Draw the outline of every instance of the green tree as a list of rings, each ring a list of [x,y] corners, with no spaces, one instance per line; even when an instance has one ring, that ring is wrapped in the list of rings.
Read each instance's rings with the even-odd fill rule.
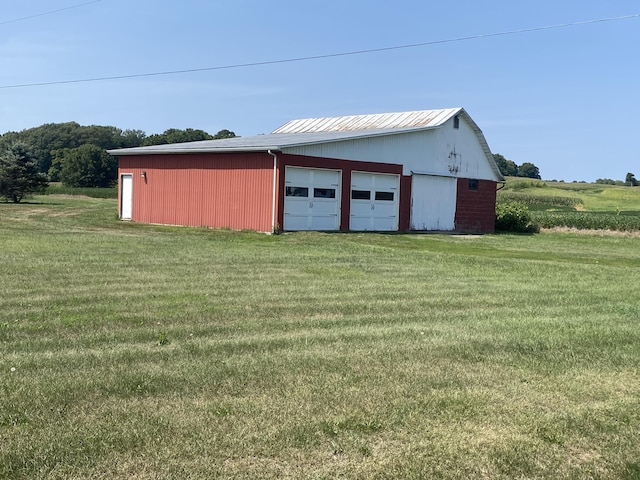
[[[214,137],[208,133],[202,130],[188,128],[184,130],[176,129],[171,128],[160,134],[154,134],[149,136],[144,139],[143,144],[145,146],[167,144],[180,143],[214,139]]]
[[[118,146],[121,148],[128,148],[137,147],[142,145],[146,137],[146,133],[141,130],[133,130],[129,129],[121,132],[121,142]],[[115,147],[105,147],[106,149],[110,149]]]
[[[541,179],[540,173],[538,167],[529,162],[525,162],[518,167],[518,176],[521,177],[532,178],[537,179]]]
[[[60,182],[60,172],[62,168],[62,163],[65,156],[71,149],[61,149],[59,150],[55,150],[51,152],[51,165],[47,173],[50,181],[53,182]]]
[[[503,176],[518,176],[518,169],[517,165],[512,161],[507,159],[502,155],[498,153],[493,155],[494,160]]]
[[[57,174],[59,178],[66,186],[75,187],[107,187],[113,184],[117,178],[117,159],[108,154],[105,150],[95,145],[87,144],[74,149],[65,149],[59,150],[54,153],[55,163],[52,164],[52,174]]]
[[[70,122],[59,124],[46,124],[35,128],[24,130],[20,132],[9,132],[2,137],[13,143],[17,141],[26,145],[33,156],[37,159],[40,172],[45,173],[49,170],[51,163],[51,151],[63,148],[73,148],[77,147],[81,144],[80,135],[80,125],[75,122]]]
[[[221,130],[214,136],[202,130],[188,128],[184,130],[176,129],[168,129],[164,133],[147,136],[143,130],[122,130],[116,127],[95,125],[83,126],[75,122],[46,124],[17,132],[7,132],[0,136],[0,152],[17,142],[25,144],[38,162],[40,172],[45,173],[52,172],[52,181],[58,181],[58,175],[61,167],[59,153],[57,157],[54,152],[74,149],[87,144],[94,145],[106,150],[111,149],[136,147],[144,145],[152,145],[187,142],[235,137],[235,133],[229,130]],[[57,166],[52,164],[58,162]]]
[[[8,132],[0,136],[0,149],[7,148],[15,142],[24,143],[38,160],[40,171],[44,173],[49,171],[54,160],[52,151],[77,148],[85,144],[92,144],[105,149],[111,149],[141,146],[146,134],[140,130],[122,130],[112,126],[100,126],[96,125],[82,126],[75,122],[66,122],[68,123],[48,124],[18,132]]]
[[[638,181],[635,177],[634,174],[629,172],[629,173],[626,174],[625,183],[626,185],[631,186],[638,186]]]
[[[23,144],[17,143],[7,149],[0,157],[0,196],[15,203],[19,203],[26,195],[43,191],[48,185],[48,180],[46,176],[39,171],[38,164],[36,160]]]
[[[236,134],[232,131],[225,129],[218,131],[213,137],[213,139],[221,139],[232,138],[236,137]]]

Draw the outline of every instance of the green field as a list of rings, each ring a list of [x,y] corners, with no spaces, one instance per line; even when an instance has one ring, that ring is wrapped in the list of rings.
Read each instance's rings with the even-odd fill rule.
[[[115,200],[51,196],[36,197],[30,204],[0,204],[0,479],[408,478],[640,479],[640,238],[562,233],[475,236],[294,233],[272,236],[254,233],[140,225],[117,221]]]
[[[555,182],[509,177],[504,188],[498,191],[497,202],[515,201],[526,205],[531,212],[534,221],[542,228],[568,227],[584,230],[640,231],[640,187],[631,187],[584,183],[573,183]]]

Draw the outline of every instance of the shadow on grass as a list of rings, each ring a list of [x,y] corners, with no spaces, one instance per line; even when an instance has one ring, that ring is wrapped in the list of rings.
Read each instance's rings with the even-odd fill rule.
[[[15,202],[9,201],[3,200],[5,201],[0,201],[0,204],[5,205],[13,205],[17,206],[22,205],[62,205],[62,203],[52,202],[29,201],[25,201]]]

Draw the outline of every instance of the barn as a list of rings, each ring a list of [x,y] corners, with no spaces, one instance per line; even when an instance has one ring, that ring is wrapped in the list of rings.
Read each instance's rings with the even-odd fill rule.
[[[113,150],[108,152],[119,158],[119,215],[122,220],[158,224],[256,230],[264,232],[310,230],[334,231],[438,231],[485,233],[494,231],[496,191],[497,183],[504,181],[481,130],[462,107],[435,110],[303,119],[290,121],[269,134],[245,137]]]

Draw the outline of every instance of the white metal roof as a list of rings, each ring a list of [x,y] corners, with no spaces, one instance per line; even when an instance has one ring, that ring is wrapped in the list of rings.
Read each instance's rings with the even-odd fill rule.
[[[461,108],[443,109],[391,113],[356,115],[332,117],[312,118],[293,120],[273,131],[274,134],[287,133],[306,133],[352,131],[379,129],[396,129],[433,128],[441,125],[462,110]]]

